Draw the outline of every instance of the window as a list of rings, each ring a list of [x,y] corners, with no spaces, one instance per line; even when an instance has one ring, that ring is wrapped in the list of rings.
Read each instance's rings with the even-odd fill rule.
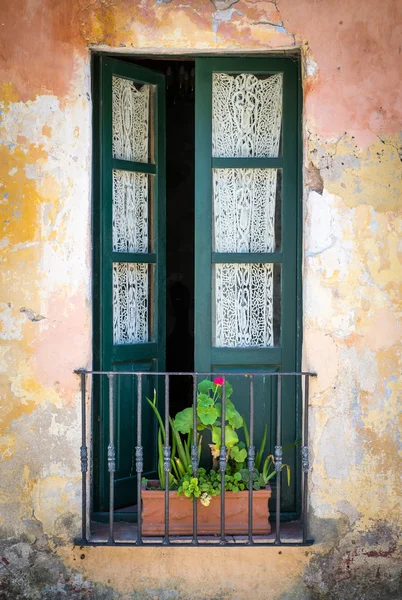
[[[236,404],[244,414],[248,409],[248,384],[243,375],[248,372],[291,372],[299,370],[300,280],[299,256],[300,238],[299,154],[300,150],[300,78],[298,62],[288,58],[200,58],[185,61],[124,59],[96,56],[94,63],[95,98],[94,127],[94,367],[102,371],[150,372],[143,382],[142,395],[151,397],[157,384],[152,372],[165,371],[166,362],[181,371],[232,372],[237,395]],[[125,509],[126,518],[135,518],[136,377],[120,377],[115,392],[116,469],[114,488],[116,507]],[[106,379],[95,384],[94,476],[94,511],[99,517],[108,510],[109,496],[107,444],[109,425]],[[258,418],[255,426],[256,446],[262,437],[265,423],[269,424],[267,448],[275,446],[275,378],[265,377],[255,382],[255,401]],[[292,444],[299,435],[301,424],[298,420],[300,400],[299,385],[289,379],[282,384],[283,445]],[[287,459],[295,476],[290,487],[283,489],[282,510],[290,518],[300,513],[300,490],[296,474],[301,467],[295,449]],[[154,476],[156,455],[148,450],[157,444],[152,412],[143,405],[143,445],[147,447],[143,475]],[[188,326],[186,336],[176,338],[175,364],[166,350],[166,319],[179,318],[182,328]],[[191,385],[178,385],[170,403],[178,410],[191,402]],[[188,135],[184,142],[183,129],[168,127],[181,116]],[[166,312],[166,286],[169,302],[177,303]],[[171,241],[185,239],[184,250]],[[176,102],[171,94],[176,76]],[[186,103],[179,106],[177,98],[186,97]],[[185,191],[177,189],[186,180]]]

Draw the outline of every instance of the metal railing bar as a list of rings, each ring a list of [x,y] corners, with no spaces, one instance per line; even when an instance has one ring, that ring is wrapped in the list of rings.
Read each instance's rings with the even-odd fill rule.
[[[112,543],[108,541],[101,541],[90,539],[85,542],[85,546],[109,546],[134,547],[138,544],[134,541],[132,542],[127,540],[121,541],[116,541]],[[308,539],[306,543],[302,542],[281,542],[280,546],[297,547],[313,546],[313,540]],[[274,541],[268,542],[261,542],[255,541],[253,546],[277,548],[278,545]],[[244,541],[229,542],[224,546],[242,547],[248,547],[248,540]],[[149,540],[143,542],[142,547],[162,547],[164,542],[147,541]],[[205,541],[200,541],[198,545],[200,547],[216,547],[220,545],[218,540],[215,542]],[[183,547],[193,547],[192,541],[181,542],[179,541],[175,541],[169,545],[173,545]],[[77,540],[77,544],[80,544],[81,540]]]
[[[281,481],[282,459],[283,454],[281,442],[281,422],[282,400],[282,375],[279,373],[277,381],[277,437],[275,449],[275,458],[276,480],[276,526],[275,545],[281,545],[280,522],[281,496]]]
[[[308,436],[308,417],[309,395],[309,375],[304,375],[304,399],[303,422],[302,445],[302,512],[303,534],[303,543],[307,543],[308,531],[307,511],[308,507],[308,483],[309,461]]]
[[[137,380],[137,436],[136,457],[137,487],[137,543],[142,545],[142,506],[141,487],[141,483],[143,468],[143,458],[142,435],[142,375],[138,373]]]
[[[257,371],[253,372],[251,371],[242,373],[238,372],[229,371],[227,372],[220,372],[220,375],[232,377],[235,376],[242,376],[247,377],[251,375],[263,377],[292,376],[308,375],[311,377],[316,377],[318,373],[312,372],[289,372]],[[138,375],[149,376],[150,372],[134,371],[120,371],[117,373],[114,371],[95,371],[82,369],[78,369],[73,372],[79,374],[84,373],[88,375],[119,375],[117,376],[126,375]],[[191,375],[202,376],[212,376],[216,377],[216,372],[190,372],[152,372],[152,376],[187,376]]]
[[[80,372],[81,386],[81,400],[82,436],[80,452],[81,465],[82,483],[82,529],[81,533],[83,542],[87,540],[87,517],[86,513],[87,505],[87,482],[88,460],[88,451],[86,441],[86,375],[84,371]]]
[[[192,469],[193,475],[196,479],[198,472],[198,456],[197,433],[197,376],[193,374],[193,444],[191,450]],[[194,496],[193,503],[193,538],[192,545],[198,545],[197,520],[198,504],[198,500]]]
[[[114,435],[114,374],[108,374],[109,384],[109,435],[108,458],[109,482],[109,542],[113,544],[114,542],[114,486],[115,458]]]
[[[164,459],[165,487],[165,534],[163,542],[163,545],[170,545],[169,534],[169,477],[171,465],[170,464],[170,447],[169,443],[170,439],[169,432],[169,374],[165,374],[165,436]]]
[[[225,432],[226,408],[226,379],[221,387],[222,395],[222,400],[221,409],[222,413],[221,422],[221,445],[219,462],[219,466],[221,477],[221,492],[220,496],[221,504],[221,511],[220,516],[221,518],[220,537],[221,535],[220,544],[224,546],[226,542],[225,533],[225,480],[227,457],[226,459]]]
[[[249,439],[248,456],[249,484],[248,507],[248,544],[253,544],[253,482],[255,458],[254,435],[254,376],[250,374],[249,381],[249,401],[250,421]]]

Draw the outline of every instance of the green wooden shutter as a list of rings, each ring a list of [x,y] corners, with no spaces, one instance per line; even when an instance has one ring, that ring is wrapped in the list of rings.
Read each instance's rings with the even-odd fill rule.
[[[165,367],[165,118],[165,87],[163,75],[122,61],[97,56],[94,67],[95,93],[94,131],[95,172],[93,245],[94,250],[94,367],[106,371],[163,371]],[[116,508],[135,504],[136,388],[136,376],[115,377],[115,439],[116,455],[115,496]],[[108,510],[107,446],[108,442],[108,402],[107,381],[104,377],[94,388],[95,408],[94,452],[96,478],[94,505],[96,511]],[[156,455],[155,421],[148,406],[143,407],[143,444],[147,450],[144,459],[144,477],[154,476]],[[152,397],[155,382],[151,375],[143,381],[144,396]]]
[[[243,415],[248,415],[248,381],[237,374],[249,371],[294,372],[298,367],[298,296],[299,202],[298,189],[299,117],[298,113],[299,71],[297,63],[288,59],[250,58],[201,58],[196,60],[196,122],[195,237],[196,259],[195,288],[195,363],[198,372],[233,372],[234,402]],[[239,196],[247,204],[249,191],[262,189],[256,178],[260,177],[268,190],[267,180],[272,174],[276,169],[277,193],[274,220],[276,228],[275,243],[261,244],[257,251],[252,251],[254,243],[266,224],[253,215],[255,232],[242,245],[242,222],[250,217],[249,209],[236,208]],[[261,438],[265,423],[269,424],[268,451],[273,452],[275,429],[274,402],[275,378],[256,378],[256,446]],[[298,396],[295,381],[283,381],[283,445],[291,444],[298,436]],[[243,332],[243,315],[233,310],[231,295],[241,276],[254,282],[255,290],[241,301],[250,305],[244,311],[253,323],[250,331]],[[295,450],[289,450],[283,459],[292,465],[292,487],[283,489],[283,509],[290,514],[297,511],[298,497]],[[272,294],[273,312],[270,333],[258,321],[272,306],[264,298],[264,281],[275,289]],[[278,130],[278,84],[282,87],[280,139],[276,141],[277,150],[267,148],[267,136]],[[236,128],[247,129],[248,122],[252,125],[249,137],[243,140],[234,139]],[[276,94],[276,105],[267,110],[272,94]],[[222,325],[222,305],[229,315]],[[215,127],[215,149],[213,153],[213,127]],[[214,211],[213,195],[218,199]],[[222,237],[217,245],[217,230]],[[238,230],[229,224],[238,223]],[[217,251],[223,247],[231,251]],[[213,93],[216,103],[213,109]],[[213,126],[214,109],[216,120]]]

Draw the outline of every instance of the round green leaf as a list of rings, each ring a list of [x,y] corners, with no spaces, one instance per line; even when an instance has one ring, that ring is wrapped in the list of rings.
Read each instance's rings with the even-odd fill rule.
[[[188,433],[192,429],[193,423],[193,410],[191,406],[178,413],[177,414],[174,421],[175,426],[178,431],[184,434]]]
[[[232,427],[227,425],[225,428],[225,444],[228,448],[232,448],[239,440],[237,433],[234,431]]]
[[[210,406],[206,407],[198,406],[197,408],[197,412],[198,416],[203,424],[206,425],[212,425],[216,420],[218,416],[218,412],[214,406]]]
[[[228,420],[231,426],[236,429],[241,428],[243,425],[243,418],[237,410],[235,410],[233,414]]]
[[[206,408],[213,405],[214,403],[213,399],[209,396],[206,394],[199,394],[198,397],[198,406],[200,406],[204,408]]]
[[[214,425],[213,424],[212,431],[212,442],[217,445],[220,446],[221,436],[221,428]]]
[[[208,394],[209,390],[211,390],[213,387],[213,382],[207,379],[205,379],[198,384],[198,391],[202,394]]]

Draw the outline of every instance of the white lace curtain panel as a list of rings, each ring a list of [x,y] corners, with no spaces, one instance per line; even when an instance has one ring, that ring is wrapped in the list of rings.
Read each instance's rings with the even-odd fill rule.
[[[149,114],[150,94],[151,86],[144,85],[138,89],[133,81],[118,77],[112,77],[112,149],[114,158],[139,162],[148,162],[149,148]]]
[[[282,74],[259,78],[252,74],[230,75],[216,72],[213,76],[213,101],[212,152],[215,157],[237,157],[250,158],[278,156],[280,146],[282,115]],[[219,252],[250,253],[275,251],[275,218],[277,179],[277,169],[216,169],[213,173],[213,233],[214,251]],[[273,318],[273,264],[221,264],[214,267],[214,345],[220,347],[261,347],[274,345]]]
[[[148,264],[122,263],[113,263],[113,330],[114,344],[126,344],[141,343],[148,340]]]
[[[113,76],[112,85],[112,149],[114,158],[139,162],[149,162],[149,111],[151,87],[147,84],[138,89],[133,81]],[[149,244],[148,235],[148,206],[149,184],[148,175],[131,171],[113,170],[112,236],[113,252],[147,253]],[[148,323],[149,318],[148,311],[148,264],[113,263],[113,336],[115,344],[128,344],[145,342],[149,340]]]
[[[277,157],[280,145],[282,114],[282,74],[259,78],[250,74],[231,75],[216,72],[213,76],[213,97],[212,152],[215,157]],[[276,169],[218,169],[213,172],[214,248],[218,252],[272,252],[275,248],[275,212],[277,173]],[[224,264],[215,266],[214,276],[215,294],[215,346],[273,346],[273,265],[253,264]],[[113,157],[125,160],[144,162],[149,161],[149,113],[151,86],[136,87],[133,81],[113,76],[112,89],[112,141]],[[148,252],[148,175],[114,170],[113,177],[113,250],[117,252]],[[116,344],[144,342],[148,340],[148,268],[146,264],[115,263],[113,267],[113,336]]]

